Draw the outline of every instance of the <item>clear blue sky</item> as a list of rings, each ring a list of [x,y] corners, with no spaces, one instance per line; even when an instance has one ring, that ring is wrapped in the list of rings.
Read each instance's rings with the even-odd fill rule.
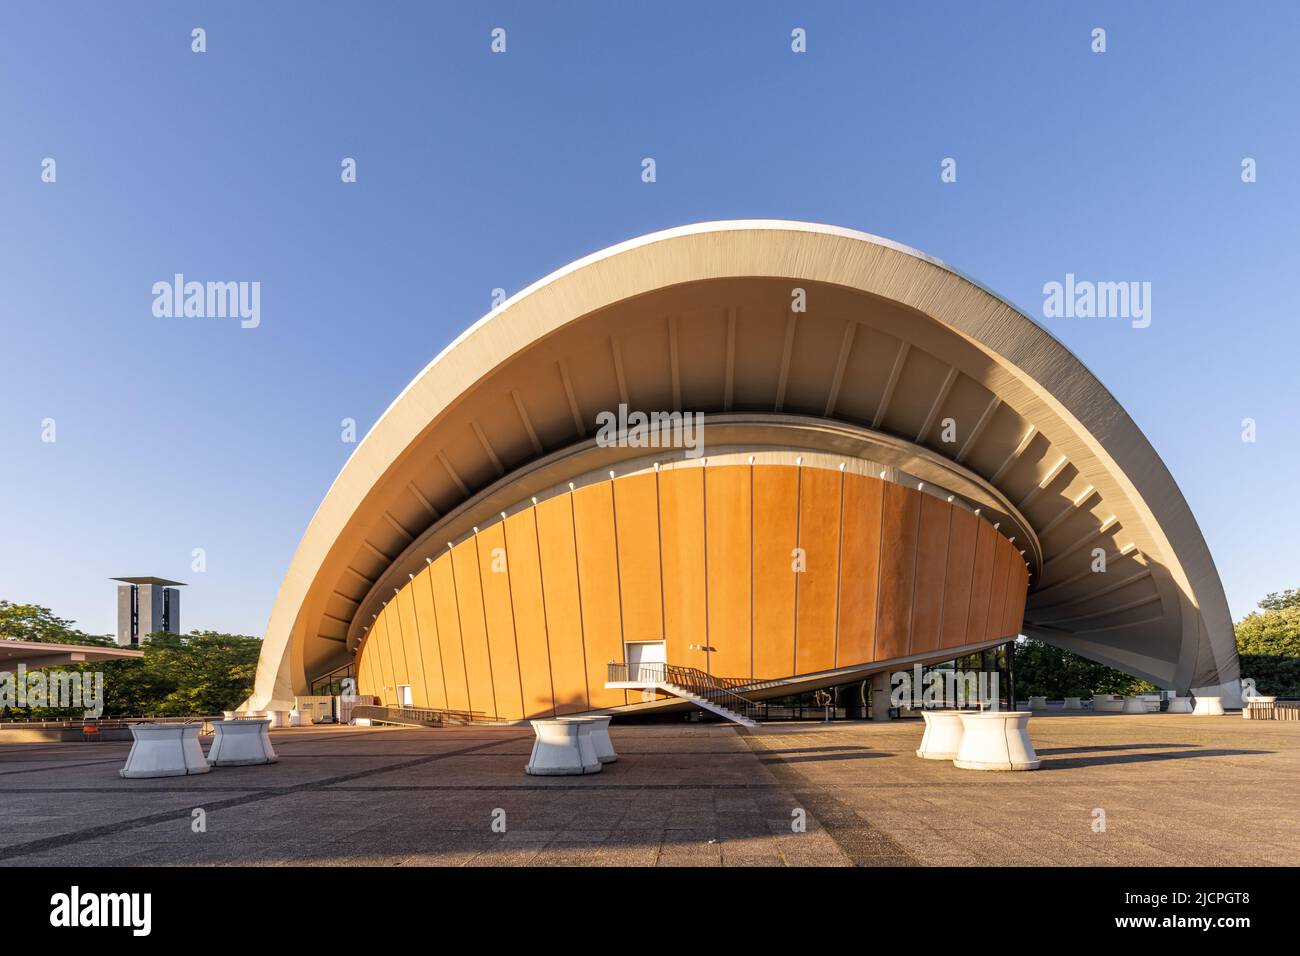
[[[488,309],[494,286],[513,292],[574,258],[652,230],[703,220],[767,217],[828,222],[883,235],[937,256],[1039,317],[1043,283],[1065,277],[1152,282],[1152,327],[1139,331],[1118,320],[1061,319],[1044,322],[1118,397],[1166,461],[1194,509],[1239,618],[1266,592],[1300,584],[1297,278],[1299,274],[1300,16],[1294,3],[907,3],[31,3],[7,0],[0,9],[0,598],[44,604],[95,633],[114,629],[113,574],[154,574],[186,580],[183,626],[262,634],[281,577],[314,510],[353,446],[340,442],[340,419],[354,417],[362,434],[410,379],[453,337]],[[151,285],[179,271],[194,279],[261,281],[261,327],[244,331],[234,320],[154,318]],[[488,52],[492,27],[507,29],[507,54]],[[958,159],[958,183],[939,182],[942,158]],[[358,183],[340,183],[342,157],[357,158]],[[1242,157],[1258,160],[1258,183],[1241,183]],[[808,30],[808,53],[790,52],[792,28]],[[1107,29],[1107,53],[1090,53],[1090,30]],[[206,28],[208,53],[191,53],[190,30]],[[640,182],[644,156],[657,159],[658,183]],[[1258,419],[1258,442],[1240,441],[1240,421]],[[57,183],[41,183],[43,158],[57,160]],[[207,549],[207,572],[190,571],[193,548]],[[57,442],[42,442],[43,419],[55,419]]]

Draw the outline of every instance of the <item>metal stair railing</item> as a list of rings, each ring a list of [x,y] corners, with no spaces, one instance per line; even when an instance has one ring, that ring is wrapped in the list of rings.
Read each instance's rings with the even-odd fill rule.
[[[611,682],[626,682],[670,684],[752,720],[757,720],[765,711],[765,706],[739,694],[732,688],[750,683],[741,679],[717,677],[695,668],[661,662],[649,662],[632,664],[610,662],[607,679]]]

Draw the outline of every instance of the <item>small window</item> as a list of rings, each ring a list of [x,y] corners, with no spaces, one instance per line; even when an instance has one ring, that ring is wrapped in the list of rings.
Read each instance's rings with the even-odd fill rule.
[[[412,691],[410,685],[397,685],[399,705],[408,707],[413,705]]]

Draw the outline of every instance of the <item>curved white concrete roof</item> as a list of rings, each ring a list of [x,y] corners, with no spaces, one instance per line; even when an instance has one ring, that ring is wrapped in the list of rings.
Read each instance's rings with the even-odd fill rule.
[[[624,402],[644,410],[701,410],[722,426],[738,413],[852,425],[860,434],[942,455],[992,489],[1006,521],[1031,526],[1031,588],[1024,632],[1178,690],[1236,681],[1238,674],[1232,627],[1221,584],[1196,522],[1167,470],[1132,420],[1083,364],[1027,315],[937,260],[897,243],[852,230],[816,224],[762,220],[696,224],[646,235],[580,259],[528,287],[466,329],[406,387],[354,451],[317,510],[297,550],[272,612],[251,704],[257,708],[304,691],[307,679],[346,659],[359,631],[427,548],[462,535],[546,485],[569,479],[576,460],[589,470],[594,414]],[[809,447],[838,449],[837,439],[805,426]],[[806,288],[807,312],[791,312],[791,288]],[[1090,571],[1095,547],[1108,555],[1105,574]],[[940,422],[955,422],[956,441],[942,441]]]

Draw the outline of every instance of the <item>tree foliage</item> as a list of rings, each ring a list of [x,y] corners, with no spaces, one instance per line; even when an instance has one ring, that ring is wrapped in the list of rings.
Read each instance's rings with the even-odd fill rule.
[[[1271,593],[1258,604],[1261,610],[1248,615],[1236,624],[1236,640],[1243,678],[1253,678],[1258,692],[1265,695],[1286,696],[1300,696],[1300,590],[1290,589],[1281,594]]]
[[[105,716],[187,716],[212,715],[236,706],[251,693],[261,644],[260,638],[196,630],[187,635],[159,632],[150,635],[142,647],[144,659],[107,661],[81,665],[60,665],[53,670],[104,672]],[[0,639],[8,639],[114,646],[113,638],[88,634],[75,628],[73,621],[58,618],[48,608],[0,601]],[[82,713],[65,709],[28,707],[0,715],[0,719],[67,719],[79,717]]]
[[[1016,643],[1014,673],[1016,695],[1020,700],[1032,696],[1043,696],[1053,699],[1072,697],[1088,698],[1095,694],[1134,695],[1153,692],[1157,689],[1143,680],[1049,644],[1031,639]]]
[[[112,644],[113,640],[109,637],[91,635],[73,627],[74,621],[59,618],[48,608],[32,604],[15,604],[7,600],[0,600],[0,639],[63,643],[76,643],[96,645]]]
[[[1272,592],[1259,602],[1259,607],[1265,611],[1276,611],[1300,607],[1300,589],[1288,589],[1280,593]]]

